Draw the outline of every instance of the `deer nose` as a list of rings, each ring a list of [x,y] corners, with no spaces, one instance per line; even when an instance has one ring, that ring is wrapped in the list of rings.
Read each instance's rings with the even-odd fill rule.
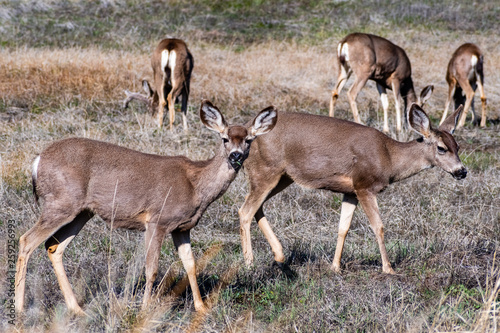
[[[237,170],[242,166],[243,160],[243,154],[240,152],[234,151],[236,152],[231,152],[229,156],[229,161],[232,167],[236,170]]]
[[[458,180],[461,179],[466,178],[467,173],[467,169],[466,171],[465,167],[461,167],[463,168],[456,170],[458,171],[453,172],[453,177]]]

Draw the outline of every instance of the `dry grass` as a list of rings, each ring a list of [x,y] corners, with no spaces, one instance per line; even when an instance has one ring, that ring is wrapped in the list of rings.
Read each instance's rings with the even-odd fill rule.
[[[206,317],[195,314],[189,290],[185,292],[185,280],[182,266],[170,239],[165,240],[160,260],[161,285],[157,304],[144,312],[139,312],[144,285],[142,234],[118,229],[112,233],[99,218],[92,219],[66,251],[65,267],[76,294],[90,318],[74,318],[68,313],[52,269],[42,246],[34,252],[27,270],[27,311],[22,323],[13,328],[2,311],[0,330],[73,332],[92,331],[203,331],[207,332],[358,331],[423,332],[498,331],[499,284],[498,257],[500,226],[500,140],[498,119],[500,115],[500,38],[486,30],[459,30],[461,14],[454,9],[440,17],[454,29],[425,29],[409,24],[404,30],[393,23],[370,26],[406,49],[411,60],[417,88],[432,83],[437,87],[426,109],[435,121],[440,117],[446,96],[445,67],[453,50],[464,42],[474,41],[485,51],[486,91],[489,104],[488,129],[467,128],[457,133],[462,158],[470,172],[467,178],[459,183],[439,170],[429,170],[388,188],[379,198],[389,256],[399,275],[392,277],[381,274],[378,249],[365,214],[357,210],[344,252],[342,274],[333,274],[329,269],[334,251],[340,204],[339,195],[292,186],[266,204],[266,213],[284,247],[288,263],[296,275],[292,280],[270,265],[273,256],[262,234],[255,228],[252,235],[256,264],[250,271],[243,267],[237,212],[247,191],[244,175],[239,176],[224,196],[211,206],[192,234],[193,248],[200,265],[199,284],[212,310]],[[0,224],[0,238],[7,239],[6,221],[14,219],[16,239],[33,225],[40,213],[31,196],[30,171],[31,161],[48,143],[67,136],[81,136],[108,141],[150,153],[186,155],[194,159],[210,158],[218,141],[200,123],[197,112],[201,98],[211,99],[232,122],[243,122],[271,103],[281,110],[327,114],[328,99],[336,79],[335,44],[352,25],[382,19],[382,8],[368,15],[363,6],[356,7],[351,21],[342,4],[318,3],[309,14],[299,3],[272,3],[258,9],[238,9],[251,11],[247,20],[233,19],[237,9],[219,1],[221,14],[191,15],[216,5],[197,0],[170,19],[179,23],[179,35],[186,39],[195,59],[188,116],[190,131],[158,131],[142,105],[132,104],[130,110],[122,110],[123,89],[140,91],[140,79],[151,77],[148,53],[164,33],[139,21],[145,17],[157,20],[155,2],[141,12],[133,0],[128,3],[138,16],[124,16],[128,8],[120,1],[102,2],[92,10],[113,20],[92,22],[91,28],[84,26],[86,5],[77,1],[62,10],[58,2],[20,2],[18,7],[0,10],[8,45],[0,51]],[[362,120],[381,129],[381,108],[374,84],[368,84],[358,97]],[[20,14],[32,16],[31,26],[43,26],[42,17],[48,16],[77,25],[51,26],[39,31],[40,39],[53,47],[33,48],[27,41],[38,32],[21,23]],[[259,29],[244,31],[261,11],[289,14],[291,18],[258,35]],[[410,17],[405,4],[387,5],[387,15]],[[345,94],[339,97],[338,117],[352,119]],[[433,12],[417,6],[410,7],[431,22],[440,22]],[[7,274],[7,247],[0,249],[0,276]],[[326,33],[323,29],[337,21],[346,28]],[[8,284],[0,284],[1,300],[8,302]],[[282,34],[291,32],[298,34],[282,40]],[[12,42],[16,23],[18,40]],[[84,37],[71,39],[79,30]],[[476,12],[467,12],[464,17],[475,17]],[[487,2],[478,7],[492,10]],[[171,4],[182,8],[182,0]]]

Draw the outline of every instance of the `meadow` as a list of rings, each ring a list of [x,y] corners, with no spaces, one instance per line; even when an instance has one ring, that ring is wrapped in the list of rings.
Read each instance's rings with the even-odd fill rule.
[[[13,0],[0,2],[0,290],[0,331],[20,332],[340,332],[500,332],[500,253],[500,34],[500,8],[496,0],[476,1],[344,1],[178,0],[168,1],[108,0],[94,1]],[[464,42],[475,42],[485,54],[485,91],[489,103],[486,129],[467,125],[455,133],[463,162],[469,174],[460,182],[436,167],[388,187],[378,198],[389,256],[397,275],[382,274],[380,253],[365,213],[357,208],[342,257],[342,273],[330,271],[336,244],[341,195],[291,186],[265,204],[266,215],[283,247],[291,273],[276,268],[269,245],[254,222],[251,235],[256,264],[246,269],[240,243],[238,211],[248,190],[244,172],[240,173],[227,192],[211,205],[200,222],[191,232],[192,245],[198,265],[198,283],[210,312],[197,315],[182,265],[169,235],[163,244],[156,287],[158,299],[146,311],[140,311],[145,281],[143,233],[112,229],[97,217],[89,221],[65,252],[65,269],[87,317],[76,317],[68,312],[43,244],[33,253],[28,266],[25,314],[10,325],[11,292],[9,260],[18,254],[9,252],[8,240],[16,240],[36,222],[41,210],[33,201],[30,166],[37,155],[54,140],[75,136],[102,140],[149,153],[186,156],[199,160],[213,156],[220,139],[202,125],[198,115],[201,99],[210,99],[231,123],[244,123],[270,104],[281,110],[327,115],[330,95],[337,78],[336,52],[338,40],[354,30],[382,35],[405,49],[412,63],[413,77],[417,90],[433,83],[435,92],[424,108],[436,127],[447,99],[446,67],[453,51]],[[185,39],[195,59],[188,113],[189,132],[183,131],[179,112],[174,132],[158,128],[143,104],[131,103],[129,109],[123,110],[124,90],[140,91],[142,78],[152,79],[150,56],[158,41],[167,36]],[[382,130],[383,113],[374,82],[369,82],[357,98],[361,119],[368,125]],[[352,120],[345,89],[337,104],[336,117]],[[395,137],[395,114],[391,97],[390,135]],[[417,137],[407,130],[403,136],[406,141]],[[481,109],[478,91],[475,106]]]

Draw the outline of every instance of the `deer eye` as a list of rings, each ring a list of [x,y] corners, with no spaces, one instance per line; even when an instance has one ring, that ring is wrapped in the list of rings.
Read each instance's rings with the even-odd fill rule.
[[[447,149],[443,147],[439,146],[437,148],[439,154],[445,154],[447,151]]]
[[[229,139],[227,138],[222,138],[223,143],[225,144],[229,142]]]
[[[253,139],[247,139],[245,140],[246,144],[250,145],[253,141]]]

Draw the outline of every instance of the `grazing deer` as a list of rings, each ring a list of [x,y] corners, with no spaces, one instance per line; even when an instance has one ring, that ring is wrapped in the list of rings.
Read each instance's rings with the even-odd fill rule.
[[[337,245],[332,266],[333,271],[340,271],[340,262],[345,238],[350,226],[354,211],[359,201],[367,215],[377,241],[381,253],[383,272],[393,274],[384,243],[383,226],[375,196],[390,184],[412,176],[425,169],[438,166],[458,179],[465,178],[467,173],[458,156],[458,146],[452,135],[462,109],[458,109],[437,129],[432,128],[429,118],[418,105],[412,104],[409,113],[409,122],[412,129],[422,136],[418,139],[408,142],[399,142],[390,138],[378,130],[352,122],[324,116],[296,113],[279,113],[279,120],[271,133],[255,140],[244,168],[248,177],[250,190],[243,205],[239,210],[242,246],[246,263],[249,267],[253,262],[250,232],[251,221],[254,216],[261,230],[270,244],[276,262],[282,265],[285,259],[281,245],[271,228],[264,214],[263,204],[272,197],[294,182],[308,188],[328,190],[344,194],[342,203]]]
[[[464,110],[457,126],[457,128],[464,126],[469,109],[472,107],[473,123],[480,123],[475,112],[473,103],[475,90],[479,85],[482,105],[482,114],[480,124],[481,128],[486,126],[486,106],[487,100],[484,91],[483,54],[477,45],[471,43],[467,43],[460,46],[453,54],[449,62],[446,75],[446,80],[449,86],[449,90],[441,122],[445,121],[452,98],[454,102],[455,108],[465,103]]]
[[[403,97],[405,115],[410,104],[417,103],[422,106],[432,94],[433,88],[432,84],[423,89],[419,98],[416,96],[411,75],[411,65],[408,57],[403,49],[384,38],[375,35],[360,33],[353,33],[348,35],[339,43],[337,56],[339,72],[336,85],[332,93],[329,115],[333,117],[336,102],[341,91],[349,77],[354,73],[355,79],[347,94],[355,122],[361,123],[356,102],[357,96],[368,80],[375,80],[384,111],[384,122],[383,131],[389,133],[388,118],[389,103],[386,89],[391,89],[394,95],[396,112],[396,129],[399,133],[402,127],[401,122],[401,115],[399,98]]]
[[[124,228],[145,231],[146,262],[146,283],[143,305],[143,309],[150,300],[153,283],[157,275],[161,245],[165,235],[170,232],[188,277],[193,294],[195,309],[201,312],[205,309],[196,280],[195,263],[190,244],[190,229],[195,226],[208,206],[225,192],[246,159],[253,139],[271,130],[276,123],[277,113],[273,106],[263,110],[255,117],[251,126],[228,126],[220,111],[208,101],[203,101],[200,110],[200,117],[206,127],[218,133],[222,139],[218,153],[211,159],[204,161],[193,161],[183,156],[161,156],[143,153],[107,143],[81,138],[74,138],[57,141],[44,150],[35,161],[33,171],[34,193],[44,199],[43,211],[37,223],[20,238],[15,287],[15,306],[19,313],[23,309],[27,263],[31,254],[41,242],[45,241],[45,247],[54,269],[68,308],[75,313],[83,313],[72,290],[63,266],[62,258],[65,248],[94,214],[98,215],[114,228]]]
[[[127,97],[123,104],[126,109],[131,100],[136,99],[146,103],[152,111],[153,115],[156,114],[159,127],[163,125],[163,115],[165,106],[168,106],[170,129],[172,131],[175,118],[175,113],[174,104],[180,96],[182,99],[181,109],[183,118],[183,126],[185,131],[187,128],[187,120],[186,116],[190,87],[190,79],[194,64],[193,58],[184,41],[177,39],[164,39],[159,43],[152,56],[151,63],[153,71],[154,80],[153,88],[147,80],[143,80],[142,84],[146,95],[125,91]]]

